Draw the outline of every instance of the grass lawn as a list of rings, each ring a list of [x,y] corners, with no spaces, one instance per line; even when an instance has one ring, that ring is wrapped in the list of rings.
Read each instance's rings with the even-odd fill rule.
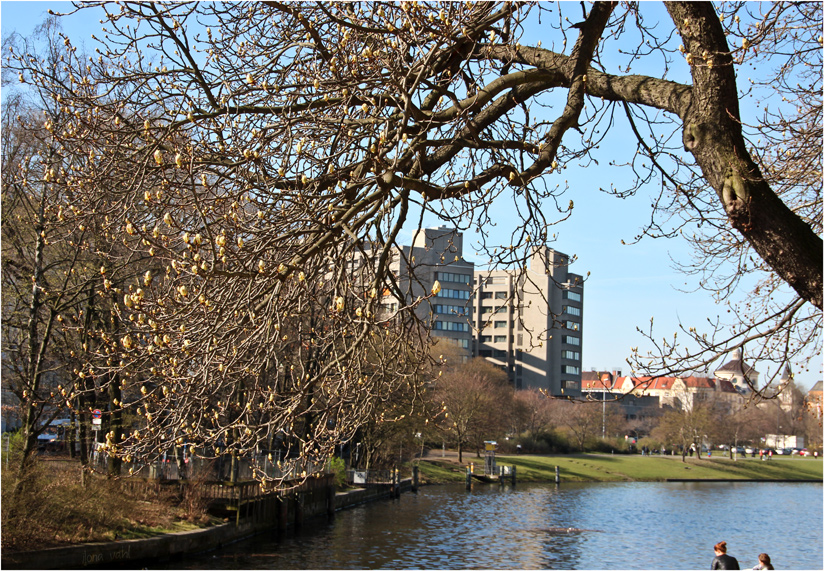
[[[722,457],[687,458],[683,463],[680,456],[658,456],[587,454],[570,455],[538,456],[527,455],[509,456],[498,456],[498,465],[517,465],[517,480],[523,482],[541,482],[554,481],[555,465],[559,467],[562,481],[660,481],[670,479],[732,479],[761,480],[823,480],[824,461],[807,458],[793,457],[774,457],[770,462],[754,458],[733,460]],[[419,469],[427,481],[435,482],[464,481],[465,469],[454,462],[434,461],[422,461]],[[482,464],[475,458],[471,458],[478,464]]]

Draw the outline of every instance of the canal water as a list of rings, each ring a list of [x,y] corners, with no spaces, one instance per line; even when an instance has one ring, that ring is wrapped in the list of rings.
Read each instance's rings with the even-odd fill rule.
[[[776,569],[824,569],[824,533],[822,484],[812,483],[705,483],[600,483],[548,485],[520,484],[515,487],[476,484],[471,492],[454,485],[422,487],[417,494],[405,493],[400,499],[375,502],[337,513],[332,520],[310,521],[303,531],[274,537],[260,536],[202,556],[172,563],[177,568],[198,569],[709,569],[715,543],[726,540],[730,554],[738,559],[742,569],[752,569],[760,552],[768,552]]]

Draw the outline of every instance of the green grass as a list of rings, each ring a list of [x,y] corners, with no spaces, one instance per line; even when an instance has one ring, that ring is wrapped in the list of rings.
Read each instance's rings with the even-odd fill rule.
[[[419,473],[422,483],[431,484],[438,484],[465,481],[465,468],[459,466],[453,463],[447,463],[424,461],[418,463],[419,469]]]
[[[555,466],[559,467],[562,481],[661,481],[670,479],[815,480],[824,480],[824,461],[795,457],[775,457],[770,461],[762,461],[757,458],[739,459],[735,461],[721,457],[705,458],[688,458],[682,463],[680,456],[671,457],[628,455],[578,454],[574,455],[536,456],[525,455],[498,457],[498,465],[517,465],[517,479],[521,482],[554,482]],[[428,462],[420,462],[421,474],[433,473],[435,483],[464,481],[464,472],[457,465]]]

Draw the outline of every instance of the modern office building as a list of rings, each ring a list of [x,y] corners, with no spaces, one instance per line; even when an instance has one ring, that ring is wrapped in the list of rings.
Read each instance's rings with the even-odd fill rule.
[[[422,229],[415,237],[412,246],[404,246],[389,266],[406,290],[408,301],[429,295],[436,281],[441,285],[436,295],[416,307],[417,315],[430,329],[434,336],[450,339],[472,355],[484,357],[507,373],[514,387],[519,389],[538,388],[556,396],[581,396],[581,362],[583,311],[583,277],[568,271],[569,257],[550,248],[535,248],[526,267],[509,270],[476,271],[473,263],[463,259],[463,235],[450,227]],[[384,298],[385,310],[397,310],[401,302],[393,298]]]
[[[476,272],[476,287],[474,303],[476,336],[475,354],[486,358],[506,371],[515,388],[536,388],[545,390],[554,396],[581,396],[581,362],[583,323],[583,277],[568,271],[569,257],[548,247],[534,249],[526,267],[512,270],[484,271]]]
[[[474,264],[463,259],[463,235],[450,227],[421,229],[414,237],[412,246],[404,246],[393,258],[390,268],[406,292],[407,303],[430,294],[436,281],[440,284],[440,290],[435,296],[415,307],[417,316],[427,325],[434,336],[447,338],[471,353],[474,336],[471,325],[472,299],[474,276]],[[399,300],[393,298],[384,300],[384,310],[398,310]]]

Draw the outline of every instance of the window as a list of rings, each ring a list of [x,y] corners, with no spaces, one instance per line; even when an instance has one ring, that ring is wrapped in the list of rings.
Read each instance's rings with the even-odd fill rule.
[[[481,295],[481,299],[484,300],[492,299],[493,293],[491,292],[482,292]]]
[[[580,338],[566,335],[568,336],[562,336],[562,341],[564,344],[568,344],[578,346],[580,346]]]
[[[563,293],[563,299],[580,302],[582,299],[581,293],[572,291],[566,290]]]
[[[503,291],[499,291],[494,293],[494,298],[497,299],[507,299],[508,296],[507,292]]]
[[[494,312],[497,313],[505,313],[508,311],[507,310],[506,306],[498,306],[494,308]]]
[[[470,299],[470,292],[467,290],[457,290],[453,289],[443,288],[437,295],[437,297],[449,298],[458,299],[462,299],[466,300]]]
[[[452,273],[448,272],[436,272],[434,277],[438,280],[442,282],[462,283],[468,285],[472,283],[472,276],[470,275]]]
[[[484,357],[491,357],[492,355],[492,351],[490,350],[480,350],[479,352],[479,356]]]
[[[580,329],[580,324],[576,322],[568,320],[565,323],[565,327],[570,330],[577,331]]]
[[[469,349],[469,340],[465,339],[452,339],[452,341],[462,348],[467,349]]]
[[[495,321],[493,327],[496,329],[502,328],[506,328],[507,326],[507,321]]]
[[[580,352],[565,350],[566,351],[562,351],[562,358],[566,359],[577,360],[575,361],[580,360]]]
[[[504,350],[499,350],[495,349],[497,350],[493,350],[493,357],[497,359],[504,360],[508,359],[507,358],[507,352]]]
[[[561,384],[562,388],[566,389],[577,390],[578,388],[578,382],[576,381],[572,381],[566,380],[568,381],[562,381]]]
[[[483,343],[491,343],[492,341],[492,336],[488,335],[482,335],[480,338],[480,342]]]
[[[564,306],[563,311],[564,313],[569,315],[580,316],[581,314],[581,309],[577,307],[571,306]]]
[[[398,304],[396,303],[381,303],[380,306],[382,310],[390,312],[395,312],[398,308]]]
[[[453,331],[468,332],[470,328],[469,324],[464,322],[454,322],[436,321],[434,324],[434,330]]]
[[[442,315],[460,315],[458,316],[467,315],[470,313],[470,309],[465,306],[436,304],[435,307],[435,313]]]
[[[519,346],[523,345],[523,334],[517,334],[516,339],[516,344]]]
[[[482,315],[487,314],[489,314],[493,312],[493,308],[488,306],[483,306],[482,308],[481,306],[480,312]]]
[[[494,342],[497,343],[504,343],[508,340],[506,335],[495,335],[494,338]]]
[[[568,374],[574,374],[576,375],[580,374],[580,367],[568,365],[564,365],[563,367],[562,365],[562,372]]]

